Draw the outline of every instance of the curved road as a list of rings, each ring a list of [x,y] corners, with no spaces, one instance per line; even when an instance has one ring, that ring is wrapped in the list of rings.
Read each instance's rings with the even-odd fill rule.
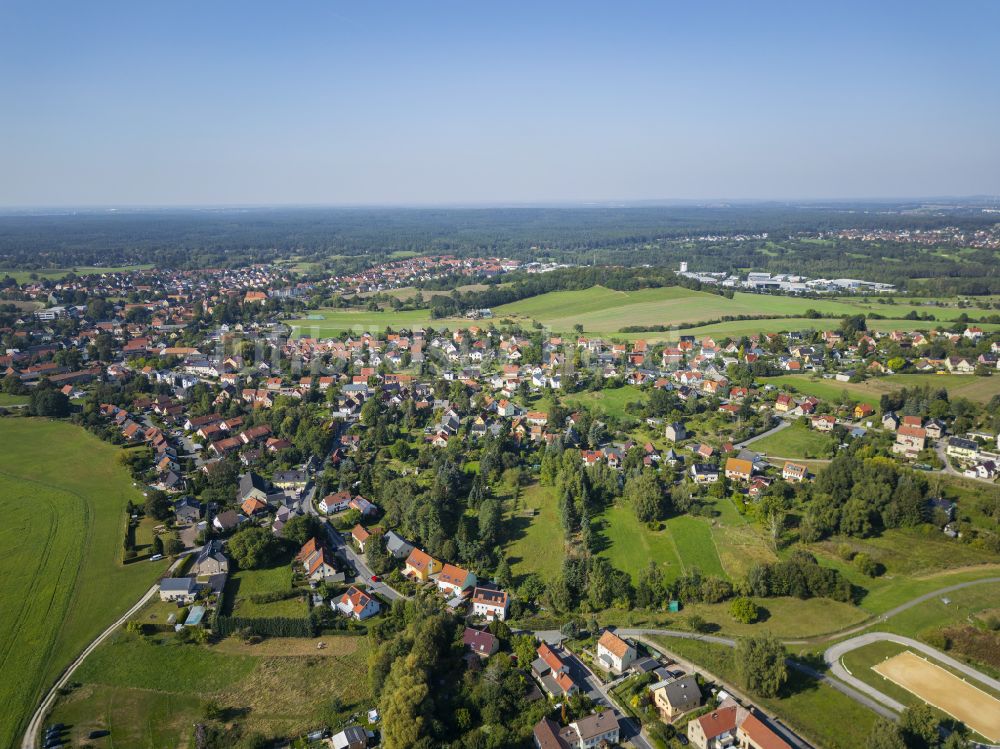
[[[851,674],[841,662],[841,658],[847,653],[870,644],[886,641],[900,644],[923,653],[961,673],[994,689],[1000,691],[1000,680],[992,678],[930,646],[908,637],[882,632],[871,632],[837,643],[824,651],[824,659],[833,674],[846,683],[867,694],[897,712],[903,711],[905,706],[866,683]]]
[[[138,602],[107,628],[81,652],[79,656],[69,665],[49,691],[31,718],[21,744],[21,749],[34,749],[38,746],[40,734],[45,717],[53,705],[60,689],[63,688],[88,655],[123,625],[147,603],[158,592],[160,580],[174,571],[187,555],[201,551],[200,547],[183,552],[161,577],[157,580]]]
[[[50,690],[33,715],[21,744],[21,749],[35,749],[45,716],[52,706],[58,693],[86,657],[147,603],[158,592],[158,580],[136,604],[105,630],[70,664]],[[887,718],[896,719],[898,710],[887,708],[885,701],[890,699],[851,677],[841,682],[794,660],[788,659],[788,665],[828,685]],[[736,641],[732,638],[666,629],[621,628],[617,631],[627,636],[643,637],[655,635],[701,640],[730,647],[734,646]],[[1000,581],[1000,577],[989,577],[948,586],[919,596],[880,615],[875,621],[883,621],[925,601],[943,594],[975,585]],[[953,660],[915,641],[884,633],[869,633],[844,642],[849,643],[872,637],[917,643],[913,645],[951,666]],[[538,638],[549,642],[562,640],[563,636],[555,630],[533,632]],[[970,675],[1000,690],[1000,683],[971,670]],[[870,622],[849,630],[828,636],[828,638],[845,636],[872,626]],[[185,552],[173,563],[164,576],[173,571],[188,554],[197,553],[200,547]],[[829,655],[844,643],[829,647],[824,656]],[[786,644],[802,644],[804,640],[787,640]],[[860,647],[868,642],[860,642],[853,647]],[[963,663],[960,670],[969,669]]]

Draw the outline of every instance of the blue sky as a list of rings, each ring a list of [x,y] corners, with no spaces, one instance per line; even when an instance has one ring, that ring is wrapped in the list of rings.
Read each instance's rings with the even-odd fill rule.
[[[438,204],[660,199],[885,197],[1000,194],[1000,55],[996,47],[1000,2],[585,3],[315,2],[6,2],[0,3],[0,205]]]

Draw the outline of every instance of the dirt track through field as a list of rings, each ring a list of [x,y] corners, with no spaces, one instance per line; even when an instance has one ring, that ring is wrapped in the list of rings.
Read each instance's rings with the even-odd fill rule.
[[[952,716],[991,741],[1000,741],[1000,701],[941,667],[924,659],[909,650],[871,667],[878,673],[933,706]]]

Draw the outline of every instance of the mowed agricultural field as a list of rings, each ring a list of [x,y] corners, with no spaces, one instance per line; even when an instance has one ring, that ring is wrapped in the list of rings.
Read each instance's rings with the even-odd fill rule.
[[[341,711],[354,712],[374,707],[367,677],[367,638],[342,636],[324,638],[326,648],[318,651],[313,639],[279,638],[248,646],[232,637],[212,646],[176,643],[171,635],[160,635],[144,640],[122,632],[99,647],[84,663],[73,679],[82,685],[58,701],[50,720],[72,725],[71,736],[79,743],[91,730],[110,730],[114,746],[149,748],[193,746],[194,725],[203,720],[205,706],[212,700],[228,721],[239,723],[245,734],[258,733],[268,736],[295,736],[321,725],[334,725],[342,718],[332,706],[335,699],[342,700]]]
[[[751,316],[758,319],[717,323],[665,332],[621,334],[629,339],[646,338],[652,341],[675,340],[680,333],[694,335],[739,336],[767,332],[808,329],[824,330],[838,328],[840,316],[873,312],[900,318],[913,308],[908,305],[877,305],[868,300],[815,299],[736,292],[732,300],[717,294],[678,287],[649,288],[623,292],[597,286],[585,290],[550,292],[496,307],[493,311],[493,321],[509,319],[525,324],[537,321],[556,332],[569,333],[579,323],[588,334],[611,335],[628,326],[690,324],[714,320],[727,316]],[[346,330],[358,332],[411,327],[465,327],[473,323],[463,318],[431,319],[429,310],[383,311],[324,309],[309,312],[304,318],[286,321],[298,336],[328,337]],[[938,326],[933,322],[888,319],[868,321],[873,330],[926,329]],[[940,312],[952,319],[964,311],[958,308],[919,308]],[[814,319],[799,316],[811,309],[835,317]],[[994,329],[1000,326],[983,324],[984,329]]]
[[[33,275],[40,280],[60,280],[70,273],[74,273],[79,276],[92,274],[113,273],[122,273],[137,270],[144,270],[152,268],[153,264],[139,264],[128,266],[109,266],[105,267],[93,266],[80,266],[73,268],[34,270],[10,270],[0,269],[0,278],[10,276],[19,284],[25,284],[32,280]]]
[[[120,449],[102,442],[78,426],[40,419],[10,418],[0,420],[0,512],[4,518],[0,531],[0,674],[0,747],[14,744],[32,711],[56,676],[92,639],[142,596],[168,563],[139,562],[125,567],[120,563],[127,500],[142,500],[126,471],[118,464]]]
[[[981,403],[987,403],[993,397],[1000,394],[1000,376],[982,377],[967,375],[941,374],[895,374],[882,377],[872,378],[860,383],[840,382],[833,379],[815,379],[808,375],[784,375],[760,378],[761,384],[770,384],[784,388],[794,387],[796,391],[805,395],[813,395],[823,400],[838,401],[845,392],[850,399],[878,406],[881,395],[897,391],[904,387],[909,388],[928,385],[935,388],[946,388],[951,397],[962,397]]]

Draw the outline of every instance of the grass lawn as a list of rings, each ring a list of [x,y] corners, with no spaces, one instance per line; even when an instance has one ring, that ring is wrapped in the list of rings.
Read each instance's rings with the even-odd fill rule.
[[[796,421],[790,426],[775,433],[751,442],[748,446],[752,450],[765,453],[769,456],[788,458],[827,458],[831,456],[835,441],[832,435],[815,430]]]
[[[948,538],[929,525],[914,529],[896,529],[884,532],[880,537],[867,539],[845,538],[840,537],[809,546],[823,565],[836,568],[853,583],[867,590],[858,605],[871,614],[879,614],[924,593],[968,580],[1000,575],[997,556]],[[837,547],[844,542],[856,552],[865,552],[886,568],[885,575],[872,579],[860,574],[855,567],[837,556]]]
[[[791,389],[804,395],[811,395],[828,402],[835,403],[840,403],[846,393],[848,399],[866,403],[878,408],[879,397],[868,383],[851,383],[839,382],[833,379],[814,378],[809,375],[791,375],[759,378],[762,384],[770,384],[787,389]]]
[[[585,408],[596,413],[623,420],[627,418],[637,418],[626,413],[626,406],[632,403],[644,403],[647,397],[645,392],[634,386],[627,385],[619,388],[574,393],[565,397],[564,401],[568,405],[579,408]]]
[[[0,746],[11,746],[47,687],[80,650],[144,593],[168,563],[139,562],[125,567],[120,563],[127,500],[142,500],[126,471],[117,463],[120,449],[102,442],[82,429],[66,423],[39,419],[0,419],[0,507],[6,520],[0,527],[0,645],[0,674],[18,674],[18,679],[0,678]]]
[[[968,624],[979,612],[994,609],[1000,604],[1000,583],[985,583],[951,592],[944,596],[932,598],[897,615],[879,624],[877,629],[920,639],[923,639],[933,631],[946,626]],[[994,576],[1000,576],[1000,570],[994,570]],[[945,587],[950,581],[943,581],[940,587]],[[943,602],[942,597],[949,599],[947,604]]]
[[[226,583],[225,610],[226,615],[248,618],[287,617],[297,618],[308,616],[308,606],[304,599],[299,597],[264,603],[256,603],[250,599],[252,595],[291,590],[293,573],[290,564],[290,558],[286,558],[271,568],[247,570],[240,570],[230,576]]]
[[[553,488],[536,483],[522,489],[519,506],[510,509],[504,524],[506,541],[505,551],[514,576],[518,579],[531,572],[535,572],[545,581],[556,579],[561,570],[563,555],[563,531],[559,518],[557,500]]]
[[[19,406],[27,404],[29,401],[29,396],[25,395],[14,395],[6,393],[0,393],[0,407],[5,406]]]
[[[723,569],[732,580],[741,579],[756,562],[764,563],[776,561],[777,557],[774,551],[772,542],[763,527],[749,521],[739,513],[729,497],[713,500],[711,507],[717,514],[710,527],[712,535]]]
[[[82,686],[58,702],[51,719],[73,725],[72,736],[78,740],[94,729],[109,729],[116,746],[142,747],[191,746],[193,724],[201,720],[206,702],[212,700],[227,713],[226,720],[238,723],[248,732],[259,732],[267,736],[297,735],[321,724],[333,724],[338,717],[330,707],[334,697],[344,701],[340,716],[373,706],[366,676],[367,639],[359,637],[330,637],[325,650],[317,650],[313,640],[273,639],[252,647],[230,639],[213,646],[179,645],[169,635],[144,641],[122,633],[96,650],[77,674]]]
[[[840,316],[863,313],[868,310],[855,302],[765,295],[737,292],[732,299],[707,292],[694,291],[680,287],[651,288],[625,292],[598,286],[587,290],[551,292],[498,307],[493,311],[495,319],[512,318],[535,320],[557,331],[567,331],[581,323],[587,332],[613,332],[630,325],[668,325],[674,323],[688,323],[728,316],[748,315],[765,318],[787,315],[804,315],[807,310],[814,309],[822,313]],[[818,323],[830,322],[839,326],[839,320],[809,320],[813,328]],[[887,315],[893,313],[886,305],[879,311]],[[907,313],[906,309],[899,311],[900,318]]]
[[[600,554],[608,558],[614,567],[629,573],[635,582],[640,571],[652,561],[659,565],[665,579],[670,580],[676,579],[684,569],[670,530],[653,531],[637,520],[631,506],[611,506],[595,519],[595,529],[605,542]]]
[[[1000,393],[1000,376],[984,377],[945,374],[896,374],[870,379],[860,383],[845,383],[824,379],[815,379],[807,375],[785,375],[761,378],[761,382],[787,387],[794,387],[798,392],[834,402],[840,401],[842,394],[846,392],[851,399],[865,402],[877,407],[881,396],[908,387],[928,385],[947,389],[951,397],[962,397],[985,404],[994,396]]]
[[[796,671],[790,671],[790,679],[786,686],[785,695],[778,698],[756,700],[765,710],[778,716],[795,731],[814,744],[829,749],[855,749],[865,744],[876,718],[875,713],[860,705],[845,695]],[[733,683],[737,680],[730,648],[697,640],[683,640],[679,638],[661,637],[655,639],[665,651],[675,653],[706,669],[720,678]]]
[[[126,272],[134,270],[142,270],[152,268],[153,264],[139,264],[141,265],[100,267],[96,266],[80,266],[72,268],[36,270],[10,270],[0,269],[0,278],[10,275],[19,284],[30,282],[32,274],[41,280],[58,280],[73,272],[79,275],[95,274],[119,272]]]
[[[725,578],[727,575],[720,560],[709,521],[688,515],[680,515],[665,521],[673,538],[684,569],[689,570],[697,567],[702,574]]]
[[[294,337],[329,337],[338,336],[344,331],[355,333],[381,331],[387,327],[404,328],[432,326],[436,328],[454,327],[466,327],[473,323],[462,318],[431,320],[429,309],[392,311],[388,310],[376,312],[356,309],[322,309],[309,311],[305,317],[283,321],[292,327]]]

